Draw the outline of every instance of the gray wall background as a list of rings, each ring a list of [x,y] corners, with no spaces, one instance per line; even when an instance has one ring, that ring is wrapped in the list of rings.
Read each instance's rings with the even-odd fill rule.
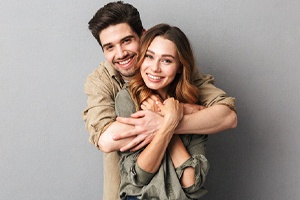
[[[211,164],[211,168],[206,186],[209,192],[204,199],[215,200],[223,199],[228,200],[300,200],[300,171],[300,144],[300,110],[299,102],[300,80],[300,1],[296,0],[254,0],[250,1],[228,0],[193,0],[181,1],[177,0],[149,1],[127,0],[138,8],[146,29],[160,22],[169,23],[180,27],[188,36],[193,45],[198,65],[203,73],[213,74],[216,80],[215,84],[237,99],[236,106],[239,118],[239,123],[236,129],[217,134],[210,137],[208,145],[208,157]],[[10,0],[0,0],[0,64],[1,69],[0,78],[1,105],[0,112],[0,200],[31,200],[100,199],[102,191],[102,153],[88,143],[88,135],[80,115],[86,104],[86,97],[83,92],[83,84],[86,77],[104,58],[101,49],[88,30],[87,23],[94,13],[109,1],[75,1],[63,0],[57,1],[35,0],[24,1]]]

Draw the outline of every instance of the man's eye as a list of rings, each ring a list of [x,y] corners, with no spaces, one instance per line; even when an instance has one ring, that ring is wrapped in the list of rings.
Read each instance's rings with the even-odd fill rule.
[[[131,39],[126,39],[122,42],[126,44],[131,42]]]
[[[106,46],[105,49],[107,51],[109,51],[113,49],[113,46]]]

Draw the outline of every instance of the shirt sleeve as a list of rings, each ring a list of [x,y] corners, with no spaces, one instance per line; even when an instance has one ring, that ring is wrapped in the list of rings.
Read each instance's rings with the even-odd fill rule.
[[[229,107],[231,109],[235,111],[235,99],[234,97],[230,97],[221,89],[214,86],[214,78],[213,76],[208,74],[204,75],[200,73],[198,68],[197,67],[193,73],[193,77],[195,85],[198,87],[200,95],[199,98],[201,105],[208,107],[214,105],[225,105]]]
[[[205,156],[206,147],[207,135],[199,135],[195,134],[193,135],[189,135],[181,136],[182,140],[191,156],[188,160],[178,167],[177,166],[176,171],[179,180],[183,174],[183,170],[188,167],[193,167],[195,170],[195,182],[193,185],[183,189],[187,197],[193,199],[199,196],[199,194],[203,192],[203,185],[204,185],[209,168],[209,163]]]
[[[129,152],[125,153],[121,153],[122,157],[120,162],[122,167],[122,169],[127,175],[128,180],[134,185],[137,186],[142,186],[140,187],[147,185],[151,180],[155,174],[156,173],[150,173],[145,171],[139,167],[137,163],[137,159],[140,154],[144,148],[143,148],[139,150],[139,151],[131,153]],[[137,110],[136,109],[134,103],[128,90],[129,89],[123,89],[118,92],[116,99],[115,108],[117,116],[128,117],[133,113]]]
[[[115,85],[113,85],[108,74],[107,75],[104,71],[96,70],[88,76],[85,82],[84,87],[84,92],[87,96],[87,108],[82,112],[82,117],[85,122],[86,128],[90,134],[89,141],[97,147],[98,147],[98,141],[100,136],[112,122],[116,120],[115,107],[114,102],[115,94],[114,94],[117,89]]]

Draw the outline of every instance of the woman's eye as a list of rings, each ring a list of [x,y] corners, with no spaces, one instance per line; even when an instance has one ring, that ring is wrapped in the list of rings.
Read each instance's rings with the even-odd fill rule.
[[[152,59],[153,58],[152,55],[147,54],[146,53],[145,58]]]
[[[162,60],[162,62],[167,63],[172,63],[172,61],[167,59],[163,59],[165,60]]]

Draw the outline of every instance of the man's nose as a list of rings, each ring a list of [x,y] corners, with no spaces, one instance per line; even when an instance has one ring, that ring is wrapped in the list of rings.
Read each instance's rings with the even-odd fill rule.
[[[116,54],[117,58],[123,58],[127,55],[127,51],[122,48],[121,46],[117,46],[116,49]]]

